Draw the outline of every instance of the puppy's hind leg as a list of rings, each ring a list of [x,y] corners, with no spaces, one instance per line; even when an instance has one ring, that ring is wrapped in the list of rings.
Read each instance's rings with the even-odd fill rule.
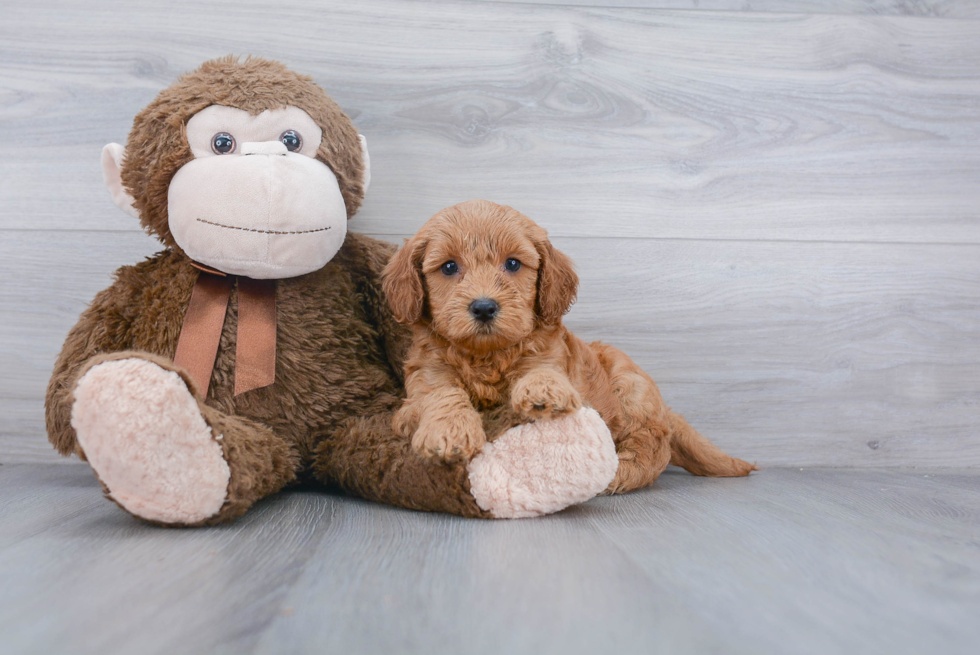
[[[619,494],[648,486],[656,480],[666,467],[671,458],[670,437],[670,427],[667,410],[653,381],[623,353],[616,348],[603,344],[595,343],[591,345],[609,376],[613,394],[621,409],[621,421],[617,422],[613,435],[619,459],[619,467],[615,478],[606,491],[607,494]]]
[[[619,471],[606,493],[622,493],[647,486],[656,480],[669,463],[682,467],[696,475],[715,477],[731,477],[746,476],[757,468],[752,464],[729,456],[701,435],[679,415],[670,410],[664,402],[654,381],[623,353],[608,345],[592,344],[599,358],[609,375],[613,390],[623,409],[623,426],[613,434],[620,460]]]
[[[666,467],[670,458],[669,441],[665,432],[651,427],[644,426],[621,436],[616,442],[616,447],[619,458],[619,466],[615,477],[604,494],[620,494],[648,486],[656,480]]]

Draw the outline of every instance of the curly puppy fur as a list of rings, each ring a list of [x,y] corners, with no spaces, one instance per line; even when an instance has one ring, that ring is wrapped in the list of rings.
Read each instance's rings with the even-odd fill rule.
[[[622,352],[599,341],[588,345],[569,332],[560,321],[576,298],[578,278],[569,259],[550,244],[546,231],[512,208],[477,199],[439,211],[395,256],[383,272],[384,289],[396,319],[413,327],[413,341],[406,363],[407,400],[393,418],[394,431],[409,439],[417,453],[435,460],[455,461],[469,459],[487,440],[480,412],[510,415],[503,422],[513,424],[562,416],[586,404],[596,409],[612,431],[620,462],[617,474],[606,492],[621,493],[650,485],[670,462],[699,475],[722,477],[748,475],[756,466],[724,454],[664,403],[655,382]],[[479,320],[470,306],[477,300],[492,300],[498,309],[490,320]]]

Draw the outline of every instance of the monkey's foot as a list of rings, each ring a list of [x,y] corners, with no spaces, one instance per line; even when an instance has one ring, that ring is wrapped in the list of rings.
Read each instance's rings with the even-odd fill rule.
[[[496,518],[523,518],[551,513],[588,500],[605,490],[615,476],[619,461],[609,429],[594,408],[582,408],[566,417],[516,426],[484,446],[482,451],[468,465],[471,492],[480,508],[491,513]]]
[[[71,422],[87,459],[113,500],[132,514],[147,520],[170,524],[193,524],[206,520],[219,512],[226,498],[230,472],[217,439],[203,418],[194,397],[178,374],[139,358],[109,361],[92,367],[79,381],[76,387]]]

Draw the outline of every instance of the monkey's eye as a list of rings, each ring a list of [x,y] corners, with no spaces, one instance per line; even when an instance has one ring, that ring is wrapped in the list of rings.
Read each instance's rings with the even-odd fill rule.
[[[216,155],[226,155],[235,151],[235,137],[234,137],[226,132],[219,132],[212,137],[211,138],[211,150],[213,150]]]
[[[295,152],[299,150],[302,146],[302,136],[296,131],[291,129],[284,132],[280,135],[279,140],[286,146],[288,151]]]
[[[512,272],[516,272],[521,269],[522,264],[520,261],[514,258],[508,258],[505,262],[505,270]]]
[[[458,267],[455,261],[450,260],[441,265],[441,271],[444,275],[448,276],[452,276],[458,272]]]
[[[213,152],[220,155],[234,152],[236,148],[236,142],[233,136],[225,132],[216,133],[212,138],[211,145]]]

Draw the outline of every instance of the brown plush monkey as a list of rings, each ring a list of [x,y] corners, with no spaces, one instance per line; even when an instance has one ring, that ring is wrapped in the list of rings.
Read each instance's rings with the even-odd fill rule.
[[[167,89],[136,117],[126,148],[114,143],[103,150],[104,179],[115,201],[164,244],[165,250],[139,264],[118,269],[113,286],[99,293],[67,337],[45,397],[50,442],[65,456],[74,452],[90,463],[108,496],[128,512],[152,522],[173,525],[215,524],[239,516],[258,500],[300,479],[314,479],[384,503],[476,517],[531,516],[586,500],[605,488],[615,471],[615,451],[604,423],[589,410],[546,425],[495,425],[485,417],[497,443],[471,461],[435,465],[413,454],[408,442],[392,434],[391,413],[404,396],[402,367],[409,336],[392,318],[381,291],[380,275],[395,246],[346,232],[346,220],[358,210],[369,180],[366,145],[346,115],[313,81],[269,60],[225,58],[208,62]]]

